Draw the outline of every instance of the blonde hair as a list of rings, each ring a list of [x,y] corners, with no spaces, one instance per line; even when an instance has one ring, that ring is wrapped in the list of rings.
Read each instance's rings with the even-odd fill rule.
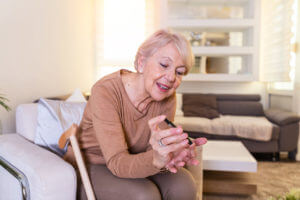
[[[153,34],[141,44],[136,54],[134,64],[136,70],[137,70],[139,57],[140,58],[142,56],[146,58],[150,57],[160,48],[165,46],[170,43],[174,44],[176,47],[183,60],[184,64],[185,65],[187,69],[186,74],[187,74],[194,64],[194,56],[191,47],[190,43],[185,39],[185,37],[180,34],[176,33],[171,33],[170,31],[164,30],[159,30]]]

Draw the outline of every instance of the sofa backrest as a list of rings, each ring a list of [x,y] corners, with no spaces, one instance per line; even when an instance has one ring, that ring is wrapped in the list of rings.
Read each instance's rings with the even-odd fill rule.
[[[219,113],[225,115],[237,115],[258,116],[263,116],[264,114],[263,107],[261,103],[260,102],[261,98],[260,95],[256,94],[213,94],[216,96],[218,109]]]
[[[264,116],[263,106],[260,102],[261,98],[260,95],[256,94],[203,94],[199,93],[197,94],[183,94],[183,101],[182,105],[191,107],[195,106],[195,110],[199,109],[197,103],[197,98],[199,98],[200,106],[209,106],[210,108],[208,109],[217,109],[218,113],[224,115],[235,115],[258,116]],[[216,97],[214,98],[206,98],[210,101],[214,100],[215,102],[216,103],[207,103],[203,102],[203,98],[207,95],[208,96]],[[216,105],[215,107],[211,107],[212,104]],[[190,98],[193,98],[193,101],[190,101]],[[190,105],[191,102],[196,105]],[[182,108],[183,112],[186,109]]]
[[[38,104],[34,103],[29,103],[31,104],[22,104],[17,107],[16,112],[16,132],[24,137],[29,140],[33,142],[35,138],[37,123],[38,108]]]

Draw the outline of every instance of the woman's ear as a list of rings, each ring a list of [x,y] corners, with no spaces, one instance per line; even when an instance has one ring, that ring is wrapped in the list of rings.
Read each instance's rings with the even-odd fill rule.
[[[138,73],[143,73],[144,72],[145,64],[145,57],[144,56],[140,56],[138,59],[138,64],[137,69]]]

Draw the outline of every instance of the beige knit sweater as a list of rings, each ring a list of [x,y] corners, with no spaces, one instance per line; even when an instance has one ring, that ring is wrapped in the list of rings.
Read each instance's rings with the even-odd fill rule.
[[[174,120],[176,105],[176,101],[175,94],[165,100],[158,102],[151,102],[143,113],[139,112],[133,105],[128,96],[123,85],[121,77],[123,73],[132,73],[124,70],[120,70],[101,79],[93,86],[90,98],[86,106],[80,126],[81,130],[79,136],[79,140],[82,152],[87,163],[96,164],[106,164],[110,171],[116,176],[126,178],[141,178],[156,174],[160,171],[152,164],[153,156],[153,151],[149,142],[151,133],[147,122],[152,118],[163,114],[167,116],[170,120]],[[72,149],[70,146],[66,155],[66,160],[71,160],[73,156]],[[161,123],[161,127],[167,127]]]

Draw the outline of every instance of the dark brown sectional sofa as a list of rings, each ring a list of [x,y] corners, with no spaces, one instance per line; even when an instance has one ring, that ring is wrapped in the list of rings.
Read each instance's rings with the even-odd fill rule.
[[[222,140],[237,140],[242,141],[249,151],[253,153],[273,153],[273,159],[279,159],[279,152],[288,152],[289,159],[295,160],[297,149],[299,133],[299,122],[300,118],[298,115],[288,112],[282,110],[274,109],[263,110],[263,106],[260,102],[261,98],[260,95],[220,94],[182,94],[182,110],[185,117],[193,116],[206,117],[211,119],[220,115],[251,116],[265,116],[273,125],[272,136],[270,141],[258,141],[250,139],[241,138],[236,136],[230,136],[209,134],[204,132],[199,132],[187,131],[191,137],[205,137],[209,139]]]

